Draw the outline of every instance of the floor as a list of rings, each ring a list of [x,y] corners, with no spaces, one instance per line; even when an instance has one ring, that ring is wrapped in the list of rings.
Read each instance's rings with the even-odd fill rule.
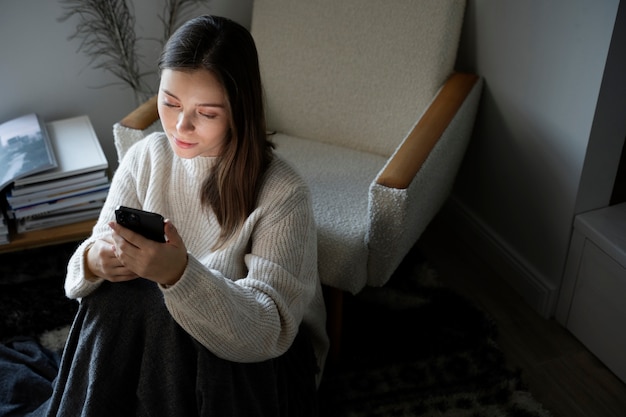
[[[428,259],[439,272],[441,281],[465,295],[489,313],[496,321],[500,334],[498,342],[512,366],[521,368],[523,377],[534,397],[539,401],[556,417],[626,417],[626,385],[613,374],[570,333],[555,321],[544,319],[527,305],[515,291],[472,251],[471,247],[462,241],[441,218],[436,218],[423,235],[416,248]]]

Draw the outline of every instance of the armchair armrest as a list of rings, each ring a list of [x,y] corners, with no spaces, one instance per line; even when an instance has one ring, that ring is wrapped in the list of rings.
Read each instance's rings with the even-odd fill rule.
[[[157,107],[157,96],[153,96],[122,119],[119,123],[120,125],[128,128],[142,131],[146,129],[159,119]]]
[[[436,144],[479,78],[476,74],[454,73],[446,82],[436,97],[396,152],[385,168],[376,179],[377,184],[392,188],[401,189],[407,188]]]

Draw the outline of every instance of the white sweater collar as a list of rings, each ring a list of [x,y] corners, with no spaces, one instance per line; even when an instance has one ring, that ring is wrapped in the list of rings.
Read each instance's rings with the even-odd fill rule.
[[[206,157],[198,156],[190,159],[184,158],[180,158],[181,163],[182,163],[186,170],[190,175],[203,177],[207,175],[212,167],[214,166],[217,160],[217,157]]]

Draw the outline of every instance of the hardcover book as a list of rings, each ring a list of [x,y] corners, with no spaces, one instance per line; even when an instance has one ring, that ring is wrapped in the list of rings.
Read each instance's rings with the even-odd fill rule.
[[[0,191],[13,182],[21,178],[53,169],[58,166],[48,133],[45,125],[36,113],[32,113],[5,122],[0,125]]]
[[[58,167],[42,173],[21,178],[15,181],[16,189],[25,185],[45,182],[96,171],[108,169],[108,163],[94,130],[89,117],[85,115],[51,122],[47,124],[47,128],[54,153],[58,161]]]

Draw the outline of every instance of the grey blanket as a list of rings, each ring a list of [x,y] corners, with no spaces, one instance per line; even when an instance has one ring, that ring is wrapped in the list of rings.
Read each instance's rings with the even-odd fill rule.
[[[53,383],[59,369],[60,355],[45,348],[32,338],[17,338],[4,344],[0,344],[0,417],[23,417],[34,411],[52,395]]]

